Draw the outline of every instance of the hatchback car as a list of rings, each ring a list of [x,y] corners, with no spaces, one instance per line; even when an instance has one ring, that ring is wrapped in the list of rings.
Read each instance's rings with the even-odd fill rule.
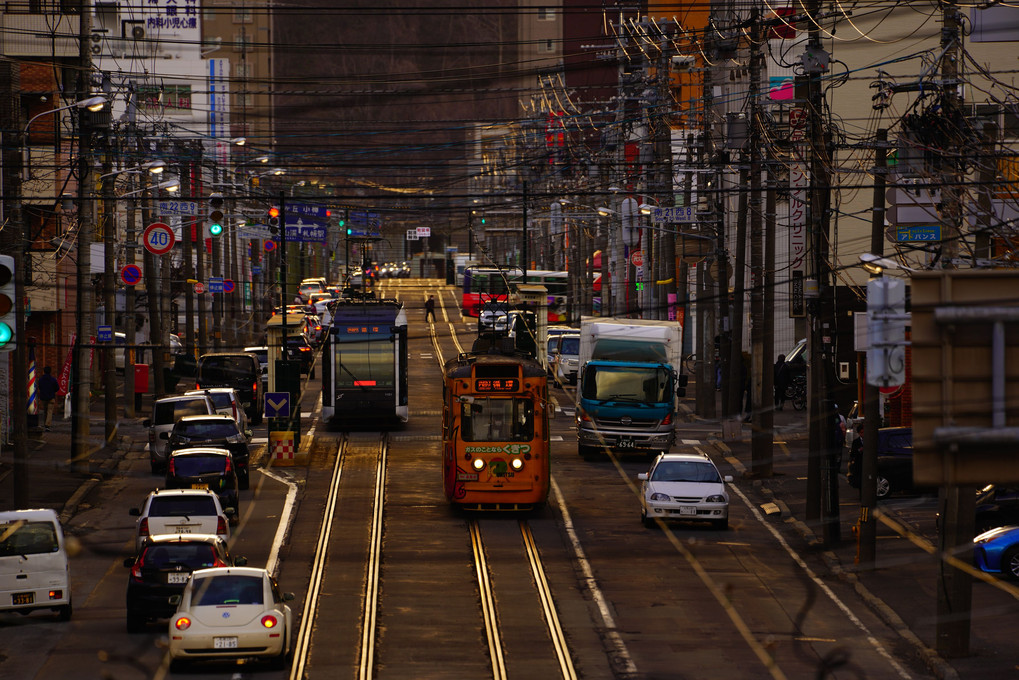
[[[310,373],[314,359],[314,351],[306,338],[303,334],[288,334],[287,339],[287,349],[288,359],[295,361],[300,361],[300,372],[306,374]]]
[[[165,472],[167,454],[166,449],[170,431],[179,419],[188,415],[210,415],[216,413],[216,407],[210,395],[202,394],[182,395],[161,398],[154,401],[152,417],[144,420],[142,424],[148,429],[148,434],[150,465],[153,474]]]
[[[170,669],[178,672],[183,664],[200,660],[254,658],[266,659],[276,669],[284,669],[290,652],[293,617],[290,607],[286,603],[294,599],[293,593],[283,593],[267,570],[247,567],[220,567],[193,571],[182,594],[170,599],[179,605],[168,625]]]
[[[666,520],[710,521],[715,528],[724,529],[728,528],[728,514],[729,498],[725,485],[734,481],[731,475],[721,476],[714,463],[707,455],[692,453],[663,453],[658,456],[647,473],[639,473],[638,478],[641,482],[641,518],[645,526],[653,527],[655,518]]]
[[[18,612],[26,615],[35,610],[48,610],[56,612],[61,621],[71,620],[73,607],[70,587],[71,583],[67,546],[58,515],[53,509],[23,509],[0,512],[0,612]]]
[[[181,419],[176,423],[170,433],[167,445],[168,454],[183,448],[203,447],[224,448],[232,454],[238,480],[241,490],[247,489],[249,485],[249,450],[246,436],[241,432],[233,418],[219,414],[202,416],[188,416]]]
[[[990,573],[999,573],[1013,580],[1019,579],[1019,526],[1002,526],[977,535],[973,540],[973,557],[974,565],[982,571]]]
[[[219,498],[222,506],[234,509],[231,524],[236,524],[239,518],[239,503],[238,480],[231,452],[222,448],[195,448],[175,449],[169,456],[166,475],[166,489],[208,489],[214,491]]]
[[[250,436],[248,417],[238,394],[233,388],[207,388],[203,390],[192,390],[185,392],[185,396],[204,394],[212,400],[217,413],[230,416],[237,422],[239,428],[246,436]]]
[[[146,498],[141,508],[131,508],[129,514],[138,518],[136,522],[135,552],[140,552],[146,539],[152,536],[162,534],[214,534],[230,540],[229,516],[233,514],[233,509],[224,510],[216,494],[210,490],[196,489],[164,489],[151,492]]]
[[[555,375],[558,382],[576,385],[579,366],[580,333],[575,331],[559,335],[557,343]]]
[[[243,557],[232,558],[229,553],[226,540],[221,536],[201,534],[165,535],[152,536],[145,540],[141,550],[136,556],[125,560],[123,565],[131,569],[126,592],[126,628],[129,633],[140,632],[148,620],[170,617],[177,608],[169,603],[170,596],[181,594],[192,571],[204,568],[236,566],[246,566],[247,560]]]
[[[196,388],[201,389],[216,387],[231,387],[237,390],[252,426],[262,423],[264,404],[260,363],[256,356],[242,352],[216,352],[203,354],[199,359],[197,371]]]

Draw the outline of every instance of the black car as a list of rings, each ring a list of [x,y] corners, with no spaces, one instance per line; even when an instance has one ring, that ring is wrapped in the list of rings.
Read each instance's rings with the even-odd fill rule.
[[[232,558],[228,552],[226,540],[220,536],[201,534],[163,534],[147,538],[137,556],[124,561],[125,567],[131,568],[126,595],[126,628],[129,633],[141,632],[147,620],[170,617],[177,608],[169,603],[169,597],[182,593],[191,571],[202,568],[236,566],[244,566],[248,563],[244,557]]]
[[[912,429],[908,427],[890,427],[878,429],[877,462],[877,498],[883,498],[895,491],[906,491],[913,490],[913,460]],[[862,474],[862,441],[858,445],[854,442],[849,458],[847,479],[852,487],[860,489]]]
[[[217,387],[230,387],[236,390],[252,425],[259,425],[263,419],[264,396],[262,388],[262,371],[258,356],[244,352],[220,352],[203,354],[198,361],[196,384],[198,389]]]
[[[221,505],[225,508],[230,507],[235,511],[230,522],[236,524],[239,520],[239,505],[238,478],[231,451],[223,448],[196,447],[175,450],[169,456],[166,475],[166,488],[203,489],[210,489],[219,496]]]
[[[249,451],[246,437],[239,429],[235,419],[225,415],[218,414],[202,416],[186,416],[177,421],[170,433],[167,445],[168,455],[180,449],[200,447],[205,448],[225,448],[232,454],[239,486],[242,491],[249,487]]]
[[[988,485],[977,491],[975,525],[977,534],[999,527],[1013,525],[1019,525],[1019,488],[1006,486]]]
[[[314,358],[314,350],[303,334],[296,334],[292,335],[288,334],[287,339],[287,359],[301,362],[300,372],[306,374],[310,373]]]

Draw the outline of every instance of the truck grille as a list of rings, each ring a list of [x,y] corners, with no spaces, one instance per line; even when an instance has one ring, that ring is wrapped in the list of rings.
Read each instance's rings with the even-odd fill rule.
[[[598,426],[608,428],[632,428],[639,429],[654,428],[658,426],[659,422],[657,419],[638,419],[626,417],[620,418],[610,418],[598,417],[595,421]]]

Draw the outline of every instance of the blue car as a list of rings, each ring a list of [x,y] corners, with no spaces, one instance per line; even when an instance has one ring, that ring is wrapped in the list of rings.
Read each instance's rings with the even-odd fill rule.
[[[1019,579],[1019,526],[1007,526],[992,529],[973,538],[974,548],[973,560],[976,567],[982,571],[990,573],[1000,573],[1011,579]]]

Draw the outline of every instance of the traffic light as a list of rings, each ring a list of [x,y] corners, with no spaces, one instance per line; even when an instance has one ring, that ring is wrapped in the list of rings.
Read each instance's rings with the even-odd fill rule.
[[[338,224],[341,229],[345,227],[347,216],[347,212],[348,211],[344,210],[337,211],[338,220]]]
[[[208,217],[208,235],[212,237],[219,237],[223,232],[224,211],[223,213],[224,199],[223,194],[214,193],[209,196],[210,209]]]
[[[16,338],[17,322],[14,274],[14,257],[6,255],[0,255],[0,352],[6,352],[13,351],[16,347]]]
[[[280,211],[277,206],[271,206],[268,211],[268,227],[273,239],[278,241],[278,235],[280,231],[280,218],[279,220]]]

